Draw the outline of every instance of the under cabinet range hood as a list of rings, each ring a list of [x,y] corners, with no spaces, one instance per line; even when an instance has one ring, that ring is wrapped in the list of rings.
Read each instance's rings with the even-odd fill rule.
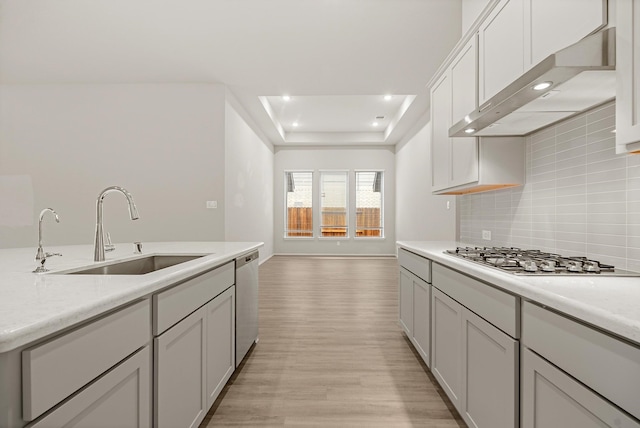
[[[615,98],[616,83],[615,72],[615,28],[611,27],[586,37],[577,43],[549,56],[528,71],[449,129],[449,135],[453,137],[476,136],[521,136]]]

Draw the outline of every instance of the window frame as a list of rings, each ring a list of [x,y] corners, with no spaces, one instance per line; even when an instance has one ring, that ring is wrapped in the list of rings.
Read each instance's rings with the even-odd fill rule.
[[[283,170],[283,181],[284,211],[283,240],[313,240],[316,236],[316,223],[315,214],[316,208],[314,204],[315,197],[314,193],[315,189],[315,170],[311,169],[302,169],[298,170]],[[311,210],[312,216],[311,223],[311,236],[288,236],[289,231],[288,226],[289,216],[288,195],[288,173],[311,173]]]
[[[351,200],[350,177],[351,170],[347,169],[320,169],[318,176],[318,211],[319,217],[317,234],[318,240],[347,240],[352,238],[351,233],[350,219],[351,209]],[[345,195],[346,199],[345,208],[346,211],[345,216],[345,236],[322,236],[323,220],[322,210],[323,208],[322,199],[323,189],[322,176],[326,173],[343,173],[345,176]]]
[[[354,191],[353,206],[355,215],[354,220],[354,240],[384,240],[385,238],[385,197],[385,169],[380,169],[373,168],[369,169],[353,169],[354,177]],[[357,174],[362,172],[366,172],[381,173],[380,194],[381,194],[380,199],[380,236],[357,236],[358,225],[357,224],[357,211],[358,207],[357,202]]]

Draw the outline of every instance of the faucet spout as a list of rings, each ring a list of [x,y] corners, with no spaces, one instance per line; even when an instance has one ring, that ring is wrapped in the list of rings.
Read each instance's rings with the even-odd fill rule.
[[[35,260],[39,261],[45,258],[45,255],[43,250],[42,235],[42,224],[44,216],[47,212],[51,212],[53,214],[56,221],[58,223],[60,222],[59,217],[56,211],[51,208],[44,208],[40,213],[39,217],[38,236],[38,245],[37,254]]]
[[[120,192],[127,198],[129,212],[131,221],[139,219],[138,211],[132,196],[126,189],[118,186],[110,186],[101,191],[97,198],[96,207],[96,230],[94,242],[94,261],[104,261],[105,259],[104,237],[103,216],[103,202],[106,194],[113,192]]]

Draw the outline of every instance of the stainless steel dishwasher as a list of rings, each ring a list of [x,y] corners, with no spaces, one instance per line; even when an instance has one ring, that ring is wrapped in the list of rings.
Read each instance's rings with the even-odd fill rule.
[[[259,254],[257,251],[250,254],[240,257],[235,260],[236,272],[236,306],[235,310],[236,318],[236,351],[235,356],[236,366],[237,368],[252,345],[258,341],[258,276]]]

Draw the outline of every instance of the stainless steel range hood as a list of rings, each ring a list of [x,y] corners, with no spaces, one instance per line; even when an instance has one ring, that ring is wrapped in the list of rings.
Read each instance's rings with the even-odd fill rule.
[[[602,103],[615,98],[615,28],[609,28],[584,38],[577,43],[549,56],[453,126],[449,130],[450,137],[524,135]],[[536,90],[533,86],[549,82],[549,87]]]

